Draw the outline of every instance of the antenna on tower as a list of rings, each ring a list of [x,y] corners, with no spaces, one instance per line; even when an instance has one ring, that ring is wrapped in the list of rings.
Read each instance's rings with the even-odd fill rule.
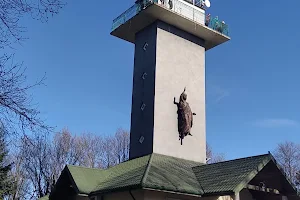
[[[205,6],[209,8],[211,5],[211,4],[209,0],[205,0],[204,2]]]

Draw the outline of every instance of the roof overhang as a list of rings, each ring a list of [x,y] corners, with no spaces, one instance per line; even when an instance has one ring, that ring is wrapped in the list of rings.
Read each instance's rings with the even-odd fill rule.
[[[130,191],[128,192],[135,190],[139,190],[160,192],[179,195],[185,196],[196,197],[202,197],[202,195],[192,194],[179,192],[167,190],[156,189],[154,188],[143,187],[140,185],[134,185],[136,186],[125,187],[120,189],[116,189],[103,191],[95,191],[90,193],[89,196],[91,197],[97,195],[108,195],[117,192],[123,192]]]
[[[189,33],[198,37],[205,41],[204,46],[206,50],[208,50],[230,40],[230,37],[220,33],[204,25],[191,20],[186,17],[166,8],[155,3],[153,3],[126,22],[111,32],[111,35],[115,36],[119,38],[127,41],[133,43],[135,42],[135,34],[151,24],[157,20],[159,20],[174,26]]]
[[[202,197],[202,195],[198,194],[200,195],[195,194],[191,194],[187,193],[178,192],[166,190],[157,189],[149,188],[143,188],[143,190],[147,191],[151,191],[160,192],[173,194],[185,196],[196,197]]]

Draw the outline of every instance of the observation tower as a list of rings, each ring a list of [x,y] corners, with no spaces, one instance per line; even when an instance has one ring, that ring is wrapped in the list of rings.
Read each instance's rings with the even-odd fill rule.
[[[130,159],[156,153],[198,162],[206,163],[206,136],[205,103],[205,52],[229,40],[228,27],[225,22],[206,14],[205,9],[210,6],[210,1],[194,0],[140,0],[114,20],[111,35],[135,44],[132,101],[130,139]],[[189,109],[184,110],[173,104],[179,102],[184,89],[186,98],[181,105],[189,105]],[[180,132],[187,130],[185,134]]]

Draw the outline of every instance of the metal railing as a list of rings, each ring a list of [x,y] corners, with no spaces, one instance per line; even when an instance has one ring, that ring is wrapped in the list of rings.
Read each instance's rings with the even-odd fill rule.
[[[226,22],[221,21],[216,17],[212,19],[207,20],[207,18],[204,13],[205,13],[205,11],[200,9],[199,8],[189,4],[186,0],[152,0],[143,0],[138,3],[135,4],[115,19],[113,21],[112,27],[112,31],[116,29],[120,26],[125,23],[136,15],[142,10],[146,8],[148,6],[154,3],[156,3],[166,7],[171,10],[190,19],[191,20],[204,25],[204,24],[208,26],[208,27],[221,33],[228,36],[229,32],[228,29],[228,25],[224,23]],[[170,5],[169,1],[173,2]],[[198,0],[199,2],[203,0]],[[197,0],[195,0],[196,3]],[[164,2],[164,4],[161,3]]]
[[[140,12],[140,6],[138,4],[134,4],[134,5],[124,12],[119,16],[115,19],[113,21],[112,30],[114,30],[118,28],[120,26],[125,23],[130,19]]]
[[[179,0],[172,0],[174,5],[172,9],[175,12],[191,20],[201,24],[204,24],[205,18],[205,14],[204,10],[201,9],[194,6],[188,2],[187,1]]]
[[[228,26],[224,21],[220,21],[217,16],[216,18],[215,16],[215,18],[207,20],[206,18],[206,22],[205,25],[206,25],[210,28],[219,32],[227,36],[229,36],[229,31]]]
[[[112,31],[116,29],[120,26],[125,23],[140,12],[141,10],[154,3],[156,3],[159,1],[157,0],[143,0],[140,2],[135,4],[120,15],[115,19],[113,20]]]

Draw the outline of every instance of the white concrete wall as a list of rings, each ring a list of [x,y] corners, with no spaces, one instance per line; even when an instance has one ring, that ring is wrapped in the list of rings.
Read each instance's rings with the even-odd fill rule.
[[[157,34],[156,71],[155,82],[155,99],[153,152],[199,162],[206,163],[206,153],[205,98],[205,49],[201,46],[191,41],[196,39],[190,35],[166,24],[164,30],[158,27]],[[183,145],[180,144],[177,126],[177,106],[172,103],[175,96],[177,103],[180,95],[186,86],[187,100],[193,112],[197,114],[194,118],[194,124],[191,130],[192,136],[187,136],[183,141]]]

